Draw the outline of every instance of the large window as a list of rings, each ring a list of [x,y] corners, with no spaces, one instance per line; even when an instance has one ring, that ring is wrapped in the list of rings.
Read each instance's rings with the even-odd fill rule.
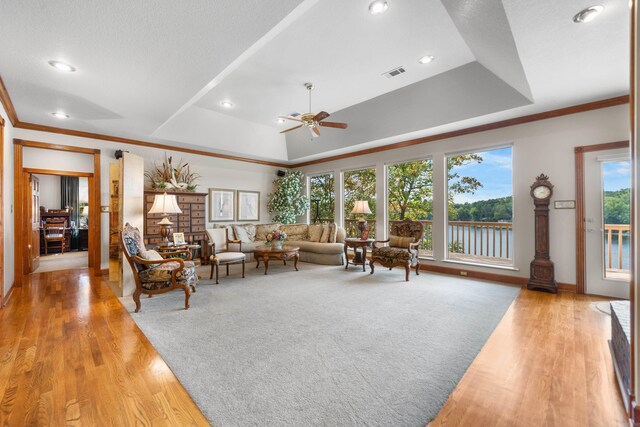
[[[448,258],[454,260],[508,266],[513,265],[512,189],[512,147],[507,147],[494,150],[447,156],[448,206],[447,240]]]
[[[376,213],[376,168],[367,168],[365,169],[355,170],[344,172],[343,177],[343,184],[344,220],[344,224],[348,237],[354,237],[359,236],[358,225],[358,220],[361,214],[351,214],[356,201],[367,201],[372,214],[363,215],[368,222],[369,234],[370,239],[375,237]]]
[[[334,177],[332,173],[309,176],[310,198],[310,223],[331,223],[335,222],[334,218],[335,210]]]
[[[420,246],[420,255],[427,256],[433,256],[432,243],[432,196],[433,192],[432,179],[432,160],[419,160],[415,161],[394,164],[387,166],[388,221],[392,221],[408,219],[421,221],[424,226],[424,234]]]

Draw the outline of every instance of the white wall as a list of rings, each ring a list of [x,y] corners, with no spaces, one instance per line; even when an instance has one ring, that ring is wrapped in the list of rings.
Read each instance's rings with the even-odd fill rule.
[[[40,206],[43,206],[47,209],[61,209],[61,176],[49,175],[33,174],[39,179],[40,187]]]
[[[386,164],[408,159],[431,157],[434,163],[434,202],[434,260],[424,262],[449,267],[461,267],[445,260],[445,215],[446,203],[445,154],[467,150],[477,150],[513,143],[514,257],[515,270],[499,270],[489,267],[463,266],[469,270],[489,271],[500,274],[529,277],[529,264],[534,255],[534,228],[533,205],[529,192],[535,177],[541,173],[547,174],[555,186],[552,200],[575,200],[574,147],[628,139],[628,104],[490,131],[393,150],[308,166],[300,169],[304,174],[327,172],[334,172],[337,189],[341,180],[340,172],[346,169],[375,166],[378,171],[377,197],[379,208],[377,212],[377,235],[382,236],[384,227],[383,184],[384,169]],[[550,214],[551,259],[555,262],[556,280],[565,283],[575,284],[575,210],[555,210],[552,206]],[[343,217],[336,196],[336,219]]]
[[[13,249],[14,235],[14,215],[13,210],[14,188],[13,146],[14,130],[1,103],[0,106],[0,114],[5,120],[4,134],[3,183],[4,213],[2,212],[3,217],[4,233],[4,295],[6,295],[14,281],[14,253]]]
[[[173,156],[174,161],[181,159],[189,163],[193,172],[199,173],[202,177],[199,181],[197,192],[207,192],[208,188],[221,188],[260,191],[260,222],[270,222],[270,216],[266,207],[267,194],[272,191],[272,182],[276,177],[276,167],[172,151],[166,150],[167,155]],[[101,206],[109,206],[109,164],[115,161],[115,151],[119,149],[131,152],[144,158],[145,169],[149,171],[154,161],[161,165],[165,155],[165,150],[139,146],[37,131],[15,129],[13,138],[80,147],[96,148],[101,150]],[[109,218],[107,213],[103,213],[101,219],[102,269],[108,268],[108,246],[109,236],[108,231]],[[66,162],[70,157],[61,156],[56,162]],[[13,163],[13,155],[11,150],[11,168]],[[11,200],[13,200],[13,187],[11,187]],[[212,227],[213,223],[206,222],[208,227]],[[13,234],[13,224],[10,230]]]

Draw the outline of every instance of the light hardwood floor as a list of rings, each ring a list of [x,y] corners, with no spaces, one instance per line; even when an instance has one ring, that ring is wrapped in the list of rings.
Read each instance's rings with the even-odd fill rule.
[[[71,271],[30,275],[24,288],[16,290],[9,303],[0,313],[0,425],[17,426],[46,425],[110,425],[173,426],[208,425],[207,421],[164,362],[137,327],[102,278],[90,278],[86,270]],[[601,299],[569,294],[551,295],[523,290],[490,338],[431,426],[624,426],[626,418],[615,384],[606,340],[609,335],[609,317],[589,307],[590,303]]]
[[[601,298],[565,293],[556,295],[522,290],[462,379],[435,420],[428,427],[453,426],[542,426],[575,427],[596,426],[611,427],[628,425],[625,411],[616,383],[607,341],[610,336],[610,317],[592,307],[591,303],[605,300]]]
[[[102,279],[89,277],[87,269],[29,275],[24,288],[15,290],[7,306],[0,311],[0,425],[7,426],[164,426],[210,425],[173,374]]]

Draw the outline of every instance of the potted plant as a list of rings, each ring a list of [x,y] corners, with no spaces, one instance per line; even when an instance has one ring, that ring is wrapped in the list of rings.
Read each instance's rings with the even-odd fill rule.
[[[268,195],[268,201],[267,205],[269,213],[276,213],[272,220],[284,224],[291,224],[296,222],[296,217],[305,214],[309,207],[309,199],[302,194],[303,186],[303,173],[296,171],[287,171],[284,175],[273,181],[274,187],[274,192]]]

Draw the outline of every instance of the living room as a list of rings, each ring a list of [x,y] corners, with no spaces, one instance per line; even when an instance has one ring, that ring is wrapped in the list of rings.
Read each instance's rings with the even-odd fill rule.
[[[535,6],[505,1],[482,5],[488,10],[465,10],[462,2],[353,2],[290,1],[277,5],[220,5],[212,10],[204,3],[181,10],[157,4],[151,17],[145,7],[129,5],[118,11],[104,5],[46,7],[46,12],[12,1],[0,30],[14,45],[0,73],[3,127],[3,325],[17,325],[1,343],[11,352],[0,386],[3,397],[17,380],[20,397],[3,416],[11,426],[35,421],[32,405],[45,405],[49,424],[65,419],[96,424],[162,419],[169,425],[245,425],[259,422],[269,425],[472,425],[571,425],[627,423],[629,403],[620,391],[608,345],[611,323],[608,300],[629,298],[629,279],[613,281],[611,292],[592,286],[590,264],[600,266],[601,240],[593,244],[579,222],[592,218],[590,194],[600,194],[591,178],[602,162],[629,161],[630,107],[628,10],[608,1],[593,22],[572,22],[588,4],[547,5],[545,29],[524,22]],[[135,209],[124,212],[119,231],[127,221],[144,231],[150,218],[144,196],[181,193],[182,189],[157,187],[145,176],[171,158],[197,175],[191,192],[203,195],[204,231],[184,232],[199,279],[185,311],[183,289],[140,299],[139,313],[133,299],[133,272],[119,249],[121,271],[131,287],[111,287],[113,166],[133,159],[135,179],[122,181],[119,190]],[[306,208],[293,221],[302,224],[335,224],[333,244],[360,238],[359,219],[364,217],[369,240],[384,240],[393,235],[391,221],[408,218],[423,223],[418,266],[414,262],[406,283],[404,266],[350,265],[360,254],[345,245],[343,262],[326,263],[310,257],[311,229],[301,239],[297,263],[253,256],[248,244],[265,245],[264,233],[241,240],[239,228],[283,222],[271,205],[274,183],[298,171]],[[53,169],[87,176],[88,267],[59,274],[32,274],[28,267],[27,173]],[[93,340],[83,341],[73,361],[93,359],[85,368],[95,390],[82,402],[74,390],[55,398],[42,384],[29,396],[15,362],[23,353],[16,335],[27,336],[42,366],[51,366],[40,333],[27,328],[27,316],[45,316],[33,299],[66,306],[70,300],[85,301],[71,311],[69,345],[80,336],[88,306],[92,332],[145,356],[128,366],[129,380],[115,368],[124,355]],[[549,187],[546,249],[553,263],[555,294],[528,290],[531,261],[538,258],[541,231],[531,187],[545,180]],[[427,165],[423,212],[415,217],[394,212],[393,167],[414,163]],[[170,23],[182,32],[163,49],[123,23],[117,25],[122,38],[110,30],[81,44],[92,28],[127,16],[141,18],[145,30]],[[236,264],[221,269],[217,286],[211,262],[219,262],[207,231],[224,228],[243,242],[246,273]],[[507,216],[476,220],[458,215],[464,204],[501,198],[509,201]],[[555,363],[571,353],[557,391],[549,393],[534,378],[548,378],[556,372],[533,355],[535,345]],[[604,248],[622,260],[603,269],[633,271],[630,231],[614,246]],[[227,192],[233,199],[231,213],[215,218],[212,205]],[[328,176],[329,204],[314,196],[314,177]],[[206,42],[194,35],[208,25],[215,21],[220,42]],[[453,173],[481,185],[454,195]],[[67,24],[55,46],[48,42],[53,26],[48,14]],[[567,401],[562,397],[576,386],[571,377],[598,373]],[[52,369],[55,391],[77,361]],[[258,212],[240,214],[239,198],[256,197]],[[369,187],[359,192],[350,177],[363,171],[370,173]],[[588,402],[602,410],[585,418],[579,396],[596,396]],[[43,29],[18,38],[19,27],[29,18]],[[111,410],[97,398],[99,388],[125,409]],[[301,45],[324,39],[314,62]],[[380,76],[397,64],[405,67],[398,77]],[[155,62],[170,50],[175,68]],[[102,322],[119,326],[126,335],[98,328]],[[547,410],[524,407],[529,398],[538,399]],[[158,243],[155,235],[142,235],[149,250]],[[333,51],[344,76],[327,63]],[[357,28],[352,46],[344,41],[350,27]],[[117,396],[127,389],[136,394],[129,403]],[[143,66],[125,58],[145,58],[142,48],[150,49]],[[456,166],[451,163],[463,155],[476,160]],[[295,241],[295,228],[286,228],[289,247]],[[322,34],[338,15],[334,35]],[[244,22],[245,34],[224,22]],[[62,61],[74,71],[59,70],[51,61]],[[572,46],[592,45],[592,52],[576,52]],[[366,244],[363,257],[372,259],[374,246]],[[363,214],[354,209],[358,201],[369,202]],[[438,35],[442,41],[426,47],[423,41]],[[533,363],[531,368],[516,367],[518,358]],[[176,220],[167,237],[183,231]],[[466,18],[492,15],[484,24]],[[415,40],[392,53],[407,36]],[[578,409],[555,412],[559,403]],[[83,374],[74,373],[71,381],[80,384]],[[64,295],[42,293],[61,287]],[[426,15],[430,30],[419,30]],[[157,88],[175,82],[165,94]],[[58,349],[51,360],[65,359]],[[464,344],[446,344],[447,336]],[[121,52],[109,51],[111,41]]]

